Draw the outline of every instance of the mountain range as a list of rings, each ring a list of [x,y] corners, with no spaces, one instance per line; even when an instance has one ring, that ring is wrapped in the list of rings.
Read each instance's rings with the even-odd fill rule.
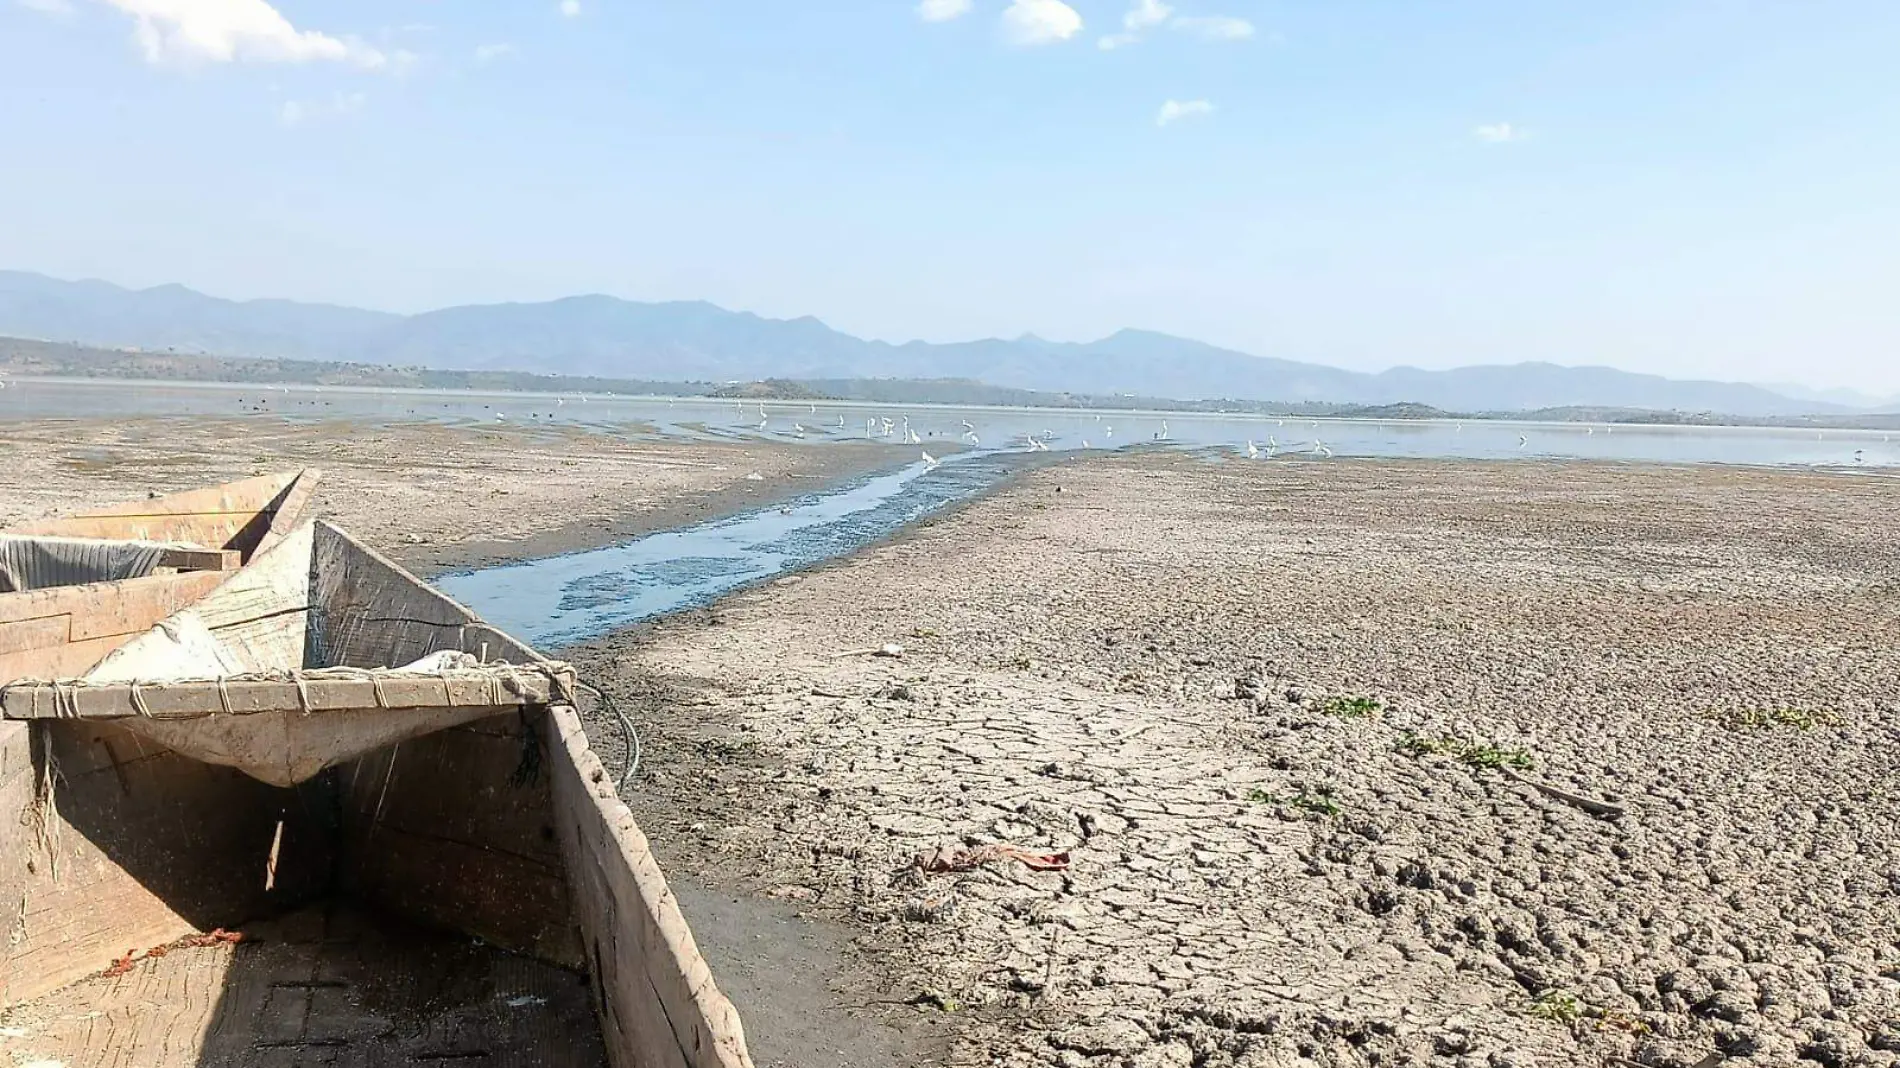
[[[286,300],[228,301],[173,284],[135,291],[97,280],[67,281],[32,273],[0,271],[0,335],[109,347],[314,360],[338,360],[457,370],[505,370],[667,381],[736,381],[762,379],[960,378],[1031,390],[1199,399],[1213,398],[1370,404],[1417,403],[1461,411],[1512,411],[1578,405],[1770,416],[1843,412],[1860,406],[1837,397],[1797,396],[1752,384],[1678,380],[1602,367],[1570,367],[1535,362],[1433,371],[1404,367],[1373,374],[1244,353],[1166,334],[1131,329],[1088,343],[1051,342],[1032,336],[951,343],[892,343],[856,338],[809,317],[779,321],[702,302],[642,303],[594,294],[538,303],[468,305],[409,315]]]

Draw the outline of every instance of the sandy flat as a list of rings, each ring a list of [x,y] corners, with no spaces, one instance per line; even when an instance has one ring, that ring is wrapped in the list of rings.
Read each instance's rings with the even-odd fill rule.
[[[313,465],[325,472],[315,508],[373,546],[424,572],[599,546],[624,537],[814,491],[842,478],[900,461],[885,446],[654,442],[552,427],[454,428],[428,424],[295,423],[265,419],[185,417],[114,420],[45,420],[0,423],[0,526],[291,468]]]
[[[646,754],[630,800],[672,873],[851,931],[851,964],[828,977],[834,1002],[882,1025],[936,1029],[904,1060],[1007,1065],[1544,1065],[1634,1062],[1890,1066],[1900,1062],[1900,537],[1900,481],[1842,473],[1544,463],[1262,462],[1145,455],[1059,465],[857,557],[573,653],[637,711]],[[955,850],[996,843],[1071,855],[1067,872]],[[946,847],[971,869],[927,874],[915,859]],[[796,1063],[755,1027],[761,1064]],[[743,944],[722,948],[728,973],[750,960]],[[857,654],[901,642],[901,659]],[[771,1008],[770,987],[737,997]]]

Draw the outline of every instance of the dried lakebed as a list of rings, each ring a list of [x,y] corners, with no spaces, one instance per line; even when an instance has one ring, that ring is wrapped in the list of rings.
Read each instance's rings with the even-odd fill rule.
[[[939,1028],[946,1063],[1015,1065],[1575,1064],[1626,1058],[1642,1064],[1900,1065],[1900,807],[1892,776],[1900,739],[1900,547],[1891,536],[1900,490],[1890,481],[1824,473],[1585,464],[1255,463],[1134,454],[1045,469],[948,517],[790,582],[756,588],[568,653],[623,697],[642,725],[647,754],[629,799],[672,872],[844,925],[865,973],[834,982],[869,1022]],[[1005,856],[946,873],[919,869],[919,856],[995,843],[1069,855],[1068,870],[1038,871]],[[891,642],[906,646],[903,658],[839,655]]]

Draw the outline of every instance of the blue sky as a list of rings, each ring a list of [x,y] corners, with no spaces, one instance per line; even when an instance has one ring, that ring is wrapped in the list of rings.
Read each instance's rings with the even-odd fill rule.
[[[704,299],[773,316],[814,315],[860,336],[945,340],[1026,332],[1077,341],[1138,325],[1266,354],[1366,369],[1543,359],[1709,377],[1900,389],[1900,3],[1595,0],[1591,4],[1412,0],[954,0],[806,3],[721,0],[328,0],[0,0],[0,266],[144,285],[178,281],[217,295],[325,300],[397,310],[600,291],[634,299]]]

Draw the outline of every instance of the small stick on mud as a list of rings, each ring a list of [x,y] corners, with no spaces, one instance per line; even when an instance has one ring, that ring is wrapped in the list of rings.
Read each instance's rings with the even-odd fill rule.
[[[905,651],[902,645],[894,643],[889,643],[882,646],[848,650],[832,654],[832,659],[841,659],[850,657],[866,655],[893,658],[903,657]]]
[[[1510,779],[1555,799],[1572,805],[1592,815],[1611,820],[1619,819],[1626,813],[1623,807],[1572,793],[1546,783],[1526,777],[1509,768],[1499,769]]]
[[[1063,928],[1058,925],[1051,927],[1050,945],[1039,1000],[1046,1001],[1052,1000],[1056,989],[1058,961]]]

